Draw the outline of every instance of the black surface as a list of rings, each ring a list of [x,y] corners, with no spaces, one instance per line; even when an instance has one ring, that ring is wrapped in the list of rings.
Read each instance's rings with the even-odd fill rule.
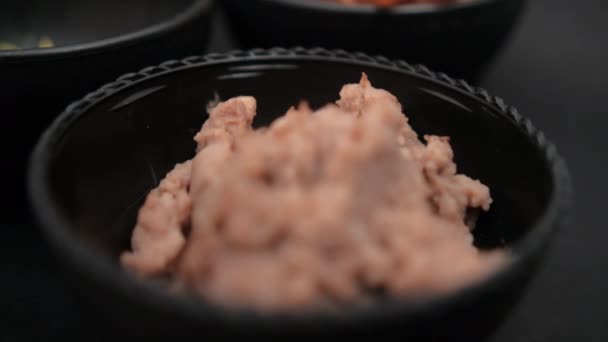
[[[604,221],[606,184],[603,180],[608,168],[604,138],[608,119],[605,107],[608,72],[605,64],[608,59],[607,37],[608,33],[608,4],[602,0],[534,0],[507,48],[481,84],[515,105],[549,135],[568,160],[574,179],[576,198],[571,223],[558,235],[549,258],[520,303],[491,341],[499,342],[574,341],[608,341],[608,250],[606,246],[608,234]],[[22,225],[4,224],[2,243],[3,277],[0,287],[4,312],[9,314],[3,320],[0,335],[10,341],[27,340],[32,337],[67,336],[93,336],[102,328],[90,321],[87,314],[77,309],[75,296],[55,276],[56,263],[36,234]],[[224,33],[217,31],[211,46],[217,51],[235,47]]]
[[[605,217],[608,207],[605,197],[608,187],[604,179],[608,171],[608,147],[605,130],[608,123],[608,110],[606,104],[608,87],[608,2],[601,0],[568,1],[564,0],[535,0],[530,8],[511,45],[483,82],[484,86],[516,105],[552,138],[569,163],[574,178],[575,204],[570,224],[559,234],[550,257],[520,306],[511,316],[493,341],[499,342],[520,341],[608,341],[608,247],[608,231]]]
[[[314,338],[381,338],[398,335],[402,340],[420,336],[431,341],[454,337],[473,339],[488,335],[513,307],[544,254],[546,245],[563,217],[562,209],[569,200],[569,181],[562,163],[536,129],[509,109],[467,87],[455,86],[406,67],[387,66],[381,62],[315,50],[291,50],[289,56],[274,50],[257,52],[253,56],[215,55],[213,59],[157,69],[164,74],[141,79],[147,75],[135,75],[128,81],[108,85],[85,100],[76,103],[52,126],[35,151],[29,183],[37,219],[57,250],[72,267],[72,282],[93,311],[115,313],[99,321],[115,326],[121,334],[146,339],[171,338],[177,336],[278,337],[308,341]],[[336,99],[343,82],[359,80],[361,72],[366,72],[377,87],[389,90],[407,105],[410,122],[420,134],[450,135],[460,171],[482,181],[491,188],[494,200],[491,212],[481,215],[475,230],[477,245],[488,248],[505,245],[513,252],[513,261],[492,278],[454,294],[420,303],[405,299],[387,298],[364,308],[350,308],[335,316],[327,312],[300,313],[288,320],[283,316],[269,317],[214,310],[194,300],[177,301],[162,288],[154,291],[125,275],[116,263],[120,253],[128,248],[136,215],[145,194],[177,163],[189,159],[195,148],[192,138],[203,120],[203,107],[217,93],[224,99],[244,94],[256,96],[258,112],[255,125],[267,125],[304,96],[314,108]]]

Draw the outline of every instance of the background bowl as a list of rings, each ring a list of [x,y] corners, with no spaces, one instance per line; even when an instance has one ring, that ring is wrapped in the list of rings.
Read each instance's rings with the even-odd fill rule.
[[[46,236],[66,263],[75,291],[96,317],[93,321],[116,329],[102,329],[133,338],[168,338],[200,336],[206,338],[267,337],[297,339],[348,337],[375,339],[391,336],[415,338],[478,338],[491,332],[517,301],[544,253],[546,245],[559,223],[569,197],[569,179],[565,166],[553,147],[529,122],[500,100],[468,85],[422,67],[340,51],[272,49],[209,55],[171,62],[120,78],[70,106],[44,134],[33,154],[29,178],[29,192],[35,215]],[[476,244],[483,249],[507,244],[514,252],[513,262],[489,279],[448,296],[422,302],[393,299],[362,309],[353,309],[336,315],[327,313],[261,316],[250,312],[236,312],[211,306],[194,299],[170,296],[160,284],[137,281],[120,267],[117,260],[120,251],[127,248],[138,208],[146,195],[174,165],[192,157],[195,147],[193,137],[205,119],[205,105],[217,93],[224,99],[244,93],[258,98],[258,124],[266,124],[305,97],[314,107],[335,100],[342,84],[359,80],[361,72],[366,72],[375,85],[393,92],[404,104],[412,125],[419,133],[451,135],[459,170],[490,185],[495,202],[491,211],[481,217],[475,233]]]
[[[3,175],[14,181],[8,183],[8,192],[11,204],[7,203],[4,207],[15,208],[14,201],[24,201],[24,175],[27,158],[39,134],[65,106],[85,92],[126,72],[157,64],[174,56],[186,56],[204,52],[210,30],[209,23],[213,0],[132,0],[128,1],[114,0],[3,0],[0,12],[0,42],[10,42],[26,49],[0,52],[0,112],[1,144],[4,148]],[[57,47],[46,49],[32,49],[41,37],[50,37]],[[4,216],[23,214],[7,210]]]
[[[283,46],[321,46],[327,48],[338,48],[382,55],[393,58],[403,58],[413,63],[421,63],[455,76],[474,79],[497,53],[513,27],[525,0],[474,0],[470,2],[450,5],[403,5],[385,9],[367,5],[347,6],[320,0],[223,0],[223,4],[234,32],[241,45],[247,48]]]

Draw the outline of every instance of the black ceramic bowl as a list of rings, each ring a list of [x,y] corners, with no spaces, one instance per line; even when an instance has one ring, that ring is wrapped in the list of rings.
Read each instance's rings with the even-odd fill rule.
[[[3,175],[13,180],[7,187],[11,202],[23,195],[25,166],[27,158],[39,134],[66,105],[75,100],[83,93],[130,71],[157,64],[174,56],[184,56],[203,53],[210,31],[209,24],[213,0],[60,0],[56,1],[36,0],[3,0],[0,6],[0,42],[8,42],[21,46],[22,50],[0,51],[0,123],[3,151]],[[46,36],[53,40],[55,47],[47,49],[35,49],[39,39]]]
[[[223,4],[239,41],[245,47],[304,46],[321,46],[327,48],[339,48],[405,59],[413,63],[424,63],[428,66],[460,77],[475,78],[498,51],[514,25],[525,0],[473,0],[469,2],[449,5],[400,5],[386,10],[369,5],[346,6],[323,0],[223,0]]]
[[[371,340],[387,336],[437,338],[476,338],[490,333],[515,303],[543,255],[547,243],[560,222],[569,194],[569,181],[565,165],[545,137],[514,109],[484,91],[421,67],[342,51],[274,49],[211,55],[170,62],[123,77],[71,105],[43,135],[33,154],[29,178],[29,192],[34,213],[46,236],[69,267],[76,291],[96,314],[94,324],[111,324],[116,337],[168,338],[198,336],[202,339],[283,337],[289,340],[359,337]],[[251,312],[237,312],[211,306],[195,299],[170,296],[160,285],[137,281],[120,267],[117,260],[120,251],[127,248],[138,208],[144,197],[175,164],[194,156],[193,136],[205,119],[205,105],[217,93],[224,99],[238,95],[254,95],[259,101],[259,124],[266,124],[306,97],[314,107],[335,100],[342,84],[359,80],[361,72],[366,72],[376,86],[390,90],[404,103],[413,127],[421,133],[451,136],[460,171],[480,179],[491,187],[495,201],[492,210],[480,219],[475,240],[480,248],[491,248],[505,244],[513,249],[513,262],[485,282],[473,285],[450,296],[424,301],[397,299],[379,302],[369,308],[345,310],[339,313],[257,315]]]

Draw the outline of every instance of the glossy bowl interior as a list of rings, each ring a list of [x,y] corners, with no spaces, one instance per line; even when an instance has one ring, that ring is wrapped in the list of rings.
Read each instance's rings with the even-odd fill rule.
[[[14,180],[7,188],[12,200],[23,201],[25,168],[27,157],[41,132],[63,108],[86,92],[127,72],[162,62],[175,56],[182,57],[204,53],[210,30],[210,17],[213,0],[176,0],[172,1],[154,0],[62,0],[54,1],[32,0],[3,0],[0,12],[0,42],[9,42],[25,49],[0,51],[0,102],[2,106],[0,144],[12,147],[6,150],[4,174]],[[42,49],[34,48],[43,36],[53,40],[55,47]],[[10,211],[5,216],[24,215],[20,212]]]
[[[84,298],[104,320],[111,320],[130,336],[211,336],[229,338],[251,336],[302,337],[354,336],[376,338],[388,333],[404,337],[478,337],[489,333],[516,302],[542,255],[545,246],[558,224],[568,196],[568,177],[565,167],[553,148],[529,122],[499,100],[462,82],[404,63],[323,50],[290,50],[276,49],[192,58],[126,76],[69,107],[44,134],[33,155],[29,181],[33,210],[45,234],[67,262]],[[121,269],[117,260],[120,251],[127,248],[137,211],[145,196],[174,165],[192,157],[195,146],[192,138],[206,118],[205,106],[217,93],[223,99],[239,95],[254,95],[258,100],[257,125],[267,124],[304,98],[316,107],[335,100],[342,85],[357,81],[364,71],[375,85],[393,92],[403,104],[413,126],[419,133],[451,136],[459,170],[490,185],[495,202],[490,212],[482,216],[475,234],[476,244],[483,249],[506,245],[514,250],[513,262],[492,278],[444,298],[421,302],[402,299],[382,301],[369,308],[348,310],[337,315],[326,314],[262,315],[216,308],[193,299],[172,297],[158,284],[137,281]]]
[[[507,39],[522,10],[525,0],[475,0],[463,3],[442,5],[403,5],[385,9],[367,5],[343,5],[321,0],[225,0],[221,1],[236,36],[245,48],[284,46],[294,46],[338,48],[405,59],[413,63],[423,63],[428,66],[470,80],[477,78],[494,58]]]

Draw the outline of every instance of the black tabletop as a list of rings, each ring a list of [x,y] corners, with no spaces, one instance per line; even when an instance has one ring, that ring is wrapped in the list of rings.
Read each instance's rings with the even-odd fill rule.
[[[605,195],[608,191],[608,184],[603,177],[608,173],[608,146],[604,140],[608,123],[608,111],[603,104],[608,98],[608,0],[531,0],[526,13],[501,55],[481,81],[481,85],[510,104],[515,105],[553,140],[567,160],[573,175],[576,197],[570,221],[557,236],[550,254],[521,302],[491,340],[495,342],[578,341],[608,341],[608,232],[601,216],[607,211]],[[0,340],[18,341],[52,337],[75,337],[83,340],[96,334],[101,327],[88,320],[56,273],[57,264],[38,234],[25,221],[2,223],[6,227],[0,257],[3,263],[0,285],[3,312],[11,314],[0,321]],[[219,14],[210,50],[223,51],[236,47]]]
[[[520,111],[534,120],[556,144],[567,160],[574,178],[575,200],[570,222],[558,235],[547,261],[521,303],[495,337],[493,341],[608,341],[608,232],[603,216],[608,208],[605,196],[608,186],[603,180],[608,171],[608,145],[604,140],[608,123],[608,110],[605,104],[608,94],[608,2],[604,0],[532,0],[527,13],[509,46],[482,83],[484,87],[518,107]]]

